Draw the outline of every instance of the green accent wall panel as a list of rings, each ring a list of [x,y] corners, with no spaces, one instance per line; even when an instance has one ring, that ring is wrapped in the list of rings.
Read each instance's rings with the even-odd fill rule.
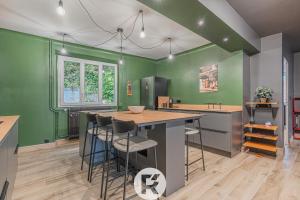
[[[48,75],[49,51],[48,44],[48,40],[39,37],[25,36],[25,35],[0,29],[0,105],[0,115],[20,115],[21,117],[19,123],[19,141],[21,145],[29,145],[43,143],[45,138],[52,142],[54,139],[53,114],[49,109]]]
[[[182,103],[199,104],[204,104],[209,102],[216,103],[221,103],[229,105],[242,105],[243,99],[243,55],[242,51],[230,53],[215,45],[208,45],[208,46],[190,51],[186,53],[175,56],[173,60],[163,59],[158,62],[157,73],[158,76],[165,77],[171,79],[169,87],[169,95],[173,97],[181,99]],[[205,93],[199,93],[199,68],[203,66],[211,64],[218,64],[219,89],[217,92]]]
[[[21,116],[20,122],[19,141],[21,146],[33,145],[43,143],[46,138],[51,142],[67,136],[67,113],[56,107],[57,103],[56,90],[57,86],[56,71],[57,52],[61,49],[62,43],[53,40],[52,45],[49,39],[2,29],[0,29],[0,115],[12,115],[17,114]],[[120,66],[119,71],[119,105],[121,109],[125,109],[129,105],[139,105],[140,94],[139,93],[139,80],[144,77],[156,74],[156,61],[140,57],[128,55],[124,55],[124,65]],[[116,63],[119,58],[119,54],[114,52],[73,44],[67,44],[66,47],[71,56],[94,60],[106,61]],[[49,95],[49,81],[50,69],[53,73],[53,86],[54,94],[51,98]],[[127,80],[132,80],[133,96],[127,96],[126,91],[126,86]],[[50,98],[53,102],[52,105],[56,112],[56,119],[55,113],[50,110]],[[52,63],[51,67],[48,66]]]

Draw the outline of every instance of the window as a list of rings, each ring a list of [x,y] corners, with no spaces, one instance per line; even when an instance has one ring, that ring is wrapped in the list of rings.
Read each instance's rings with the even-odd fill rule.
[[[58,56],[58,86],[59,90],[58,101],[60,107],[79,106],[117,106],[117,65],[115,64],[92,61],[63,56]]]

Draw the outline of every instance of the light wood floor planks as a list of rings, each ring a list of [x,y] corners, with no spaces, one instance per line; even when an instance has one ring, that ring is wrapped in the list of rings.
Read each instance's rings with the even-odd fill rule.
[[[285,149],[285,154],[281,151],[276,159],[265,157],[258,157],[254,154],[242,153],[231,159],[207,152],[205,152],[206,172],[202,171],[202,167],[200,162],[191,167],[191,172],[190,179],[186,186],[167,198],[171,200],[246,200],[254,199],[257,200],[293,200],[300,199],[300,145],[295,143]],[[82,173],[80,170],[80,158],[78,155],[78,144],[72,143],[49,149],[41,149],[36,151],[19,153],[19,164],[16,182],[13,194],[13,200],[94,200],[99,199],[101,172],[100,167],[95,170],[95,174],[92,185],[86,181],[86,173],[87,165]],[[109,200],[121,199],[122,195],[122,177],[113,182],[109,192]],[[128,199],[132,200],[139,199],[135,194],[133,188],[132,183],[128,183]],[[191,148],[190,151],[191,160],[195,159],[201,152],[195,148]]]

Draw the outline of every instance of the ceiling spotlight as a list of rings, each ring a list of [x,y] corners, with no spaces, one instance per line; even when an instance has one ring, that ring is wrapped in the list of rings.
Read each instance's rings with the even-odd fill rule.
[[[172,53],[172,39],[170,38],[168,38],[169,42],[169,54],[168,59],[171,60],[175,57],[174,56]]]
[[[63,1],[61,0],[59,0],[59,5],[56,10],[58,14],[62,16],[65,15],[65,10],[63,6]]]
[[[205,22],[204,19],[201,19],[198,23],[199,26],[203,26]]]
[[[139,12],[142,16],[142,28],[140,34],[140,38],[145,38],[146,36],[144,25],[144,21],[143,10],[140,10]]]
[[[225,43],[229,41],[229,39],[230,38],[227,37],[223,38],[223,42],[225,42]]]

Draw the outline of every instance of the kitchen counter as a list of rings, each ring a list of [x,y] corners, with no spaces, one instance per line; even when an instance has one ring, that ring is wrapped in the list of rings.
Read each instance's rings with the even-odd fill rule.
[[[242,144],[242,134],[243,130],[242,121],[242,106],[234,106],[222,105],[221,109],[217,109],[220,106],[216,105],[215,106],[216,109],[212,109],[212,104],[209,110],[207,105],[176,104],[174,104],[172,108],[159,108],[159,110],[169,112],[174,112],[199,114],[205,114],[205,116],[201,118],[201,123],[202,139],[204,147],[206,147],[206,150],[225,156],[232,157],[236,155],[240,152]],[[198,137],[190,136],[189,141],[197,145],[200,143],[200,142]]]
[[[19,116],[0,116],[0,145],[4,139],[15,124],[19,118]]]
[[[83,151],[84,139],[87,121],[86,113],[94,113],[103,116],[111,116],[116,119],[126,121],[133,120],[138,127],[138,135],[154,140],[158,143],[157,147],[157,155],[158,169],[165,175],[167,184],[165,196],[168,196],[184,186],[185,182],[185,121],[192,119],[197,119],[203,117],[203,114],[167,112],[146,110],[140,114],[133,114],[127,111],[123,112],[104,112],[100,111],[86,112],[80,112],[80,154],[82,157]],[[150,149],[137,153],[138,163],[133,156],[130,160],[130,163],[138,169],[141,169],[149,167],[154,167],[154,158],[153,149]],[[85,154],[88,154],[91,146],[91,138],[89,134],[86,141],[86,150]],[[103,149],[103,142],[97,141],[96,144],[96,151],[99,151]],[[101,161],[101,155],[97,155],[95,158],[94,163]],[[85,162],[89,162],[87,158]]]
[[[119,112],[98,112],[94,114],[98,114],[102,116],[110,116],[118,120],[125,121],[134,121],[137,126],[145,126],[149,124],[149,125],[160,124],[165,123],[169,121],[180,120],[187,120],[201,117],[203,115],[201,114],[181,113],[170,112],[166,112],[154,111],[146,110],[139,114],[133,114],[129,111]]]
[[[1,199],[10,200],[12,199],[12,193],[16,176],[18,163],[17,159],[18,147],[18,122],[19,116],[0,116],[0,121],[3,123],[0,123],[0,193]]]
[[[173,104],[173,107],[171,108],[161,108],[163,109],[178,110],[195,111],[215,112],[221,112],[228,113],[237,112],[241,112],[242,110],[242,106],[226,105],[221,105],[221,109],[218,104],[214,105],[215,109],[211,104],[209,109],[208,106],[209,105],[192,104]]]

